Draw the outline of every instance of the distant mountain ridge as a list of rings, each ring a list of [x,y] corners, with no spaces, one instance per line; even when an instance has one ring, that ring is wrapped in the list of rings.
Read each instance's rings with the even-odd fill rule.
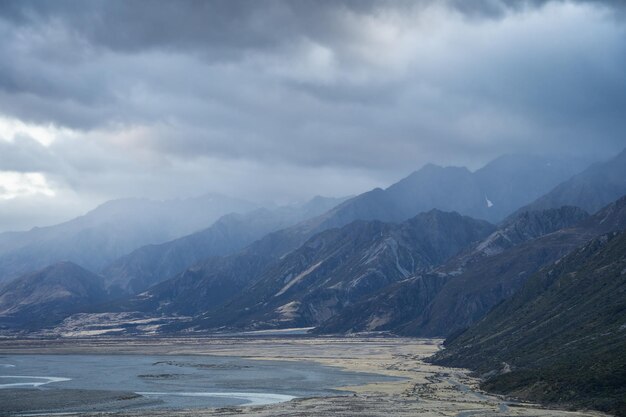
[[[451,177],[460,176],[475,184],[479,177],[482,181],[506,184],[512,177],[517,185],[491,194],[498,196],[507,195],[525,187],[536,193],[537,184],[527,182],[529,178],[552,176],[546,172],[563,173],[561,165],[542,158],[507,156],[499,159],[473,174],[466,169],[428,166],[385,190],[377,189],[348,200],[324,214],[291,227],[269,234],[238,253],[224,257],[209,258],[188,269],[172,279],[166,280],[136,297],[112,307],[114,311],[138,311],[147,314],[173,314],[192,315],[211,312],[222,305],[258,280],[264,273],[318,234],[368,217],[397,217],[402,210],[411,210],[423,203],[405,205],[398,210],[397,201],[412,200],[418,195],[418,201],[434,205],[440,196],[450,197],[448,181],[448,172],[452,172]],[[450,196],[464,202],[463,190],[477,190],[462,182]],[[490,201],[491,208],[481,190],[480,198],[473,192],[474,200],[480,200],[479,206],[485,206],[485,210],[492,209],[498,201]],[[423,187],[425,178],[437,177],[427,189]],[[574,164],[567,164],[566,170],[574,170]],[[371,201],[371,195],[379,196]],[[540,180],[538,185],[546,183]]]
[[[473,173],[464,168],[444,168],[428,165],[385,190],[376,189],[350,199],[332,210],[289,231],[295,242],[301,243],[316,233],[335,227],[341,227],[355,220],[375,220],[399,222],[434,208],[493,221],[497,221],[536,198],[544,192],[581,169],[578,163],[551,158],[509,155],[497,159]],[[0,281],[7,281],[24,273],[61,260],[70,260],[94,271],[99,271],[118,258],[146,245],[163,243],[208,227],[220,217],[229,213],[244,213],[259,207],[252,203],[216,195],[209,195],[193,199],[158,202],[141,199],[128,199],[106,203],[82,217],[54,226],[29,231],[0,234]],[[162,274],[147,270],[145,276],[136,278],[138,288],[159,280],[167,273],[178,270],[178,265]],[[136,271],[131,273],[121,267],[120,280],[144,274]],[[146,259],[160,251],[153,248],[145,253]],[[114,268],[105,270],[105,274],[114,281],[110,274]],[[236,243],[231,250],[237,250],[242,246]]]
[[[593,213],[615,200],[626,194],[626,148],[621,153],[606,161],[593,164],[582,172],[565,181],[520,210],[521,211],[555,208],[565,205],[576,206]]]
[[[33,229],[27,232],[9,232],[0,234],[0,282],[9,280],[27,272],[35,270],[60,261],[72,261],[88,269],[96,271],[109,262],[141,246],[152,243],[161,243],[206,227],[225,214],[233,212],[246,212],[258,207],[252,203],[219,195],[207,195],[191,199],[158,201],[143,199],[128,199],[111,201],[103,204],[85,215],[59,225]]]
[[[427,165],[384,190],[375,189],[347,201],[329,212],[322,218],[317,220],[319,230],[342,226],[354,220],[377,220],[393,222],[403,221],[415,215],[435,208],[444,211],[455,211],[461,214],[495,223],[499,222],[521,207],[527,204],[578,172],[583,168],[581,164],[563,159],[513,155],[506,155],[492,161],[473,173],[466,168],[456,167],[441,167],[431,164]]]
[[[321,214],[342,202],[346,198],[327,198],[318,196],[303,204],[278,207],[274,209],[261,208],[245,214],[234,213],[223,216],[208,228],[162,244],[144,246],[116,260],[104,268],[102,272],[106,279],[107,286],[113,290],[117,289],[123,293],[139,293],[151,286],[176,275],[185,269],[210,257],[229,255],[241,249],[267,234]]]

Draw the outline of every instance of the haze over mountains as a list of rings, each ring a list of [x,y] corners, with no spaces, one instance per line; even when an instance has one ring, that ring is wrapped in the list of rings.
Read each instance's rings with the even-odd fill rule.
[[[626,148],[622,152],[607,161],[595,163],[570,179],[560,184],[552,190],[539,198],[531,204],[519,209],[523,211],[550,208],[556,208],[565,205],[580,207],[591,213],[595,212],[625,194],[626,186],[626,176],[624,176],[624,168],[626,164]]]
[[[269,233],[321,214],[338,204],[345,199],[317,197],[304,204],[279,207],[274,209],[261,208],[245,214],[232,213],[223,216],[208,228],[166,243],[144,246],[116,260],[105,267],[102,272],[106,279],[106,283],[114,292],[119,291],[130,293],[138,293],[163,280],[172,277],[192,265],[212,256],[221,256],[233,253]]]
[[[106,264],[123,255],[143,245],[164,242],[196,231],[210,225],[223,215],[233,212],[247,212],[259,206],[252,203],[219,195],[205,195],[200,197],[180,200],[155,201],[144,199],[130,199],[110,201],[82,216],[67,222],[54,226],[33,229],[26,232],[7,232],[0,234],[0,282],[6,282],[26,272],[32,271],[59,261],[72,261],[90,270],[97,271]]]
[[[266,209],[232,199],[188,200],[182,219],[166,219],[169,207],[180,207],[181,202],[120,201],[107,204],[79,219],[42,231],[2,235],[3,267],[11,272],[49,262],[49,266],[11,280],[0,289],[0,329],[4,335],[31,333],[57,336],[204,333],[311,327],[314,334],[344,334],[358,332],[379,332],[422,337],[447,337],[450,348],[436,359],[447,364],[468,366],[490,374],[485,386],[506,393],[553,402],[566,401],[611,411],[621,408],[619,385],[607,385],[599,395],[551,396],[539,391],[530,380],[555,392],[564,392],[564,381],[547,378],[545,372],[566,373],[575,393],[585,389],[583,381],[590,377],[613,378],[624,365],[620,358],[623,339],[621,314],[626,308],[621,286],[623,233],[626,229],[626,152],[568,176],[566,166],[546,162],[543,158],[502,157],[473,173],[461,168],[425,167],[386,189],[377,189],[346,200],[318,197],[304,204]],[[170,241],[137,247],[111,261],[116,251],[182,232],[233,208],[242,212],[223,215],[209,226]],[[598,353],[606,356],[602,366],[591,373],[570,372],[573,356],[585,361]],[[539,346],[554,346],[556,359],[545,362],[537,359]],[[86,263],[102,274],[91,273],[80,261],[101,246],[105,249]],[[559,346],[569,343],[581,348],[570,358]],[[504,349],[493,355],[486,353],[503,344],[515,344],[518,350]],[[28,263],[39,251],[50,251],[47,257]],[[580,339],[586,328],[593,328],[596,336]],[[51,237],[37,247],[37,232]],[[58,259],[76,253],[76,264]],[[544,180],[534,188],[527,179]],[[493,334],[501,334],[498,344],[492,344]],[[599,344],[600,332],[610,345]],[[154,228],[147,237],[140,232]],[[499,367],[506,361],[506,373]]]
[[[533,156],[507,155],[496,159],[474,173],[463,167],[442,167],[429,164],[384,190],[376,189],[353,198],[329,212],[325,218],[321,219],[319,228],[340,227],[356,219],[364,220],[403,221],[417,214],[434,208],[444,211],[455,211],[464,215],[497,223],[522,206],[538,198],[561,182],[582,170],[584,166],[581,161]]]
[[[597,233],[566,229],[586,219],[586,211],[573,206],[513,213],[525,205],[531,209],[539,201],[560,201],[550,197],[575,183],[596,184],[583,189],[594,201],[603,202],[626,187],[618,171],[624,171],[624,152],[613,159],[586,169],[567,159],[505,155],[473,173],[464,168],[426,166],[384,190],[376,189],[344,201],[318,197],[303,205],[254,210],[255,204],[216,196],[158,203],[145,200],[111,202],[76,220],[50,228],[2,236],[0,263],[8,281],[20,270],[68,260],[102,274],[109,304],[87,308],[84,312],[136,312],[149,316],[198,316],[185,326],[198,329],[318,326],[317,332],[389,330],[405,334],[444,335],[464,327],[486,313],[492,305],[514,293],[528,275]],[[404,303],[394,298],[424,287],[429,291],[419,291],[418,304]],[[568,236],[553,244],[549,238],[539,239],[561,229],[570,230]],[[470,213],[478,218],[507,219],[499,226],[471,219]],[[168,237],[194,228],[198,231],[161,244]],[[461,297],[457,291],[476,290]],[[228,214],[214,220],[225,211],[241,212]],[[128,293],[131,297],[112,301]],[[40,240],[38,233],[51,238]]]
[[[568,416],[571,408],[592,408],[573,414],[626,416],[626,135],[626,0],[423,0],[403,1],[229,0],[79,1],[1,0],[0,11],[0,353],[63,352],[70,350],[141,353],[150,369],[151,355],[229,353],[228,367],[165,366],[167,373],[109,369],[110,392],[85,361],[87,385],[57,364],[45,370],[27,358],[0,367],[0,378],[24,378],[0,385],[0,414],[17,413],[194,414],[167,408],[213,404],[227,407],[199,414],[323,414],[493,416]],[[298,384],[273,384],[253,368],[244,382],[238,364],[254,350],[269,358],[307,359],[409,379],[367,386],[355,396],[317,398],[246,408],[246,404],[310,395]],[[227,378],[210,388],[187,376],[216,372]],[[52,383],[21,396],[19,389],[31,383],[27,371]],[[116,387],[120,374],[138,383]],[[427,366],[425,352],[440,365]]]
[[[136,313],[150,317],[196,317],[162,329],[244,329],[316,326],[316,332],[391,331],[401,334],[442,337],[466,328],[503,300],[514,294],[535,271],[575,249],[595,236],[623,228],[622,199],[590,217],[584,209],[571,205],[559,206],[563,195],[601,204],[621,192],[626,195],[626,151],[612,159],[575,174],[573,162],[516,156],[502,157],[473,173],[463,168],[444,168],[428,165],[383,191],[379,189],[343,201],[319,197],[304,205],[254,210],[254,204],[220,197],[162,202],[131,200],[108,203],[82,217],[59,226],[22,233],[1,235],[3,278],[8,281],[21,270],[69,260],[103,275],[100,279],[107,304],[97,305],[92,297],[81,301],[84,313]],[[25,309],[22,315],[43,315],[47,311],[74,311],[63,304],[80,303],[73,298],[53,307],[49,303],[34,310]],[[36,284],[28,284],[12,297],[28,306]],[[167,242],[158,242],[194,228],[200,230]],[[505,220],[499,226],[467,216]],[[22,314],[7,306],[11,320]],[[226,211],[241,211],[220,217]],[[212,224],[204,230],[199,224]],[[564,194],[563,189],[578,190]]]

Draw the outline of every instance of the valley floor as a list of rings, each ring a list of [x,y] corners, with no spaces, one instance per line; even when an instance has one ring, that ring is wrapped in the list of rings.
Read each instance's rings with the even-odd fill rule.
[[[405,378],[400,381],[377,383],[355,387],[341,387],[345,395],[332,397],[302,398],[279,404],[251,407],[239,407],[186,411],[158,411],[152,410],[105,413],[73,414],[95,416],[175,416],[180,417],[203,416],[401,416],[444,416],[467,417],[493,416],[580,417],[603,416],[595,412],[571,412],[547,409],[531,404],[512,403],[499,397],[482,392],[478,388],[478,380],[469,376],[469,371],[442,367],[426,363],[422,360],[440,349],[441,340],[394,338],[319,338],[266,336],[268,337],[218,338],[115,339],[4,340],[0,340],[0,354],[157,354],[234,356],[253,359],[299,361],[312,361],[353,371],[369,372]]]

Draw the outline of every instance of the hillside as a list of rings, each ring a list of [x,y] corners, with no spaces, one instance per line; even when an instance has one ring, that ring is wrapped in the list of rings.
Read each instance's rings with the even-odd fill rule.
[[[544,266],[556,261],[599,235],[613,231],[626,230],[626,197],[623,197],[573,227],[562,229],[514,247],[495,256],[487,257],[484,261],[469,265],[459,274],[455,274],[437,295],[430,305],[416,319],[397,330],[403,334],[430,336],[446,336],[467,327],[482,317],[497,304],[516,293],[530,276]]]
[[[440,299],[438,295],[450,283],[454,287],[453,280],[462,280],[461,291],[468,291],[476,286],[479,294],[483,284],[489,281],[488,274],[497,273],[500,279],[507,278],[519,278],[520,269],[534,268],[533,262],[541,263],[541,259],[531,258],[529,266],[529,260],[519,255],[528,250],[516,251],[513,247],[563,228],[577,224],[589,216],[583,211],[573,207],[564,207],[557,209],[522,213],[501,226],[488,236],[457,255],[431,273],[417,275],[383,290],[370,298],[345,309],[345,311],[322,324],[315,332],[322,333],[337,333],[380,330],[412,333],[415,320],[423,316],[434,301]],[[520,263],[515,267],[500,268],[504,260]],[[462,295],[459,301],[455,297],[452,302],[463,303],[465,299]],[[508,270],[514,270],[515,277],[506,275]],[[515,286],[515,280],[513,284],[503,285],[500,289]],[[506,255],[496,256],[506,252]]]
[[[417,293],[411,285],[430,289],[410,308],[399,307],[405,326],[394,330],[407,334],[425,331],[427,322],[432,321],[431,307],[461,274],[473,286],[476,278],[504,267],[500,262],[508,262],[504,255],[495,261],[491,259],[529,239],[580,220],[586,215],[576,208],[564,208],[505,222],[494,236],[492,226],[482,228],[480,234],[456,236],[466,226],[458,222],[455,228],[436,223],[420,226],[425,230],[437,226],[438,236],[407,237],[401,234],[419,233],[410,223],[422,209],[432,217],[432,207],[457,207],[462,211],[476,212],[478,216],[501,218],[533,198],[543,189],[548,189],[577,167],[570,161],[524,156],[504,156],[473,172],[463,168],[427,166],[384,190],[377,189],[350,199],[327,211],[331,205],[317,199],[310,210],[270,213],[262,210],[242,215],[229,215],[203,231],[162,244],[146,246],[120,258],[103,269],[108,289],[116,294],[140,293],[135,296],[97,307],[84,312],[138,312],[142,314],[200,316],[193,324],[200,328],[278,326],[319,324],[378,294],[386,297],[401,280],[407,293]],[[488,281],[487,286],[495,285],[497,291],[482,293],[476,307],[455,298],[445,308],[457,302],[463,303],[461,309],[450,315],[454,322],[473,321],[503,297],[512,294],[533,270],[586,240],[587,236],[568,247],[555,243],[556,250],[545,253],[515,256],[516,265],[498,282]],[[278,297],[269,297],[281,291],[279,279],[288,280],[287,268],[295,276],[318,277],[303,282],[314,283],[312,287],[292,285]],[[381,248],[380,264],[373,267],[352,256],[372,249],[366,245],[377,242]],[[305,244],[322,236],[338,243],[335,254],[327,252],[310,250]],[[377,328],[400,322],[392,317],[382,319],[373,313]],[[437,336],[449,323],[436,323],[427,332]],[[131,219],[125,218],[102,234],[114,233]],[[345,251],[360,238],[365,239],[352,255]],[[380,220],[394,221],[379,229],[367,229]],[[79,249],[84,253],[90,251],[89,241]],[[420,320],[419,325],[406,322],[410,317]],[[434,272],[440,279],[425,276]],[[372,323],[365,323],[363,328],[372,328]],[[376,241],[387,235],[388,241]]]
[[[626,416],[626,317],[626,232],[603,235],[531,277],[516,295],[499,305],[485,317],[462,334],[447,341],[445,350],[436,357],[436,363],[473,368],[488,377],[483,388],[529,400],[554,403],[573,403],[580,407],[589,407]]]
[[[285,327],[297,327],[318,325],[341,311],[346,307],[392,284],[420,272],[426,272],[453,256],[467,246],[489,234],[493,229],[493,225],[456,214],[432,210],[399,224],[358,221],[338,229],[332,229],[314,236],[303,245],[266,270],[258,280],[241,294],[218,310],[204,314],[196,323],[201,328],[211,328],[224,326],[250,328]]]
[[[17,279],[0,289],[0,329],[34,330],[58,323],[68,315],[105,300],[106,294],[100,277],[70,262],[60,262],[36,272],[25,275]]]

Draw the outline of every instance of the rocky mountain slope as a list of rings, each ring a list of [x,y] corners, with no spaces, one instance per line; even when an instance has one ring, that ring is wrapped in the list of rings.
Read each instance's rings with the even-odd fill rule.
[[[600,234],[626,229],[626,196],[587,218],[580,210],[568,207],[557,210],[519,214],[517,220],[504,224],[487,238],[450,260],[430,274],[422,274],[385,289],[373,297],[353,306],[319,326],[317,333],[339,333],[370,330],[387,331],[410,336],[447,336],[463,330],[481,318],[501,301],[513,295],[534,272],[566,255]],[[524,236],[529,239],[509,247],[516,239]],[[574,225],[550,233],[552,227],[567,226]],[[526,233],[520,233],[522,225],[527,225]],[[504,246],[493,246],[498,242],[505,242]],[[540,233],[539,237],[530,239],[535,233]],[[405,294],[415,294],[411,300]],[[562,219],[556,222],[555,216]]]
[[[183,286],[186,290],[179,291],[175,288],[177,280],[194,281],[193,287],[196,292],[214,294],[213,286],[229,287],[229,291],[241,290],[246,284],[258,279],[263,268],[301,246],[305,241],[318,233],[334,228],[344,226],[356,220],[402,221],[434,208],[458,207],[466,211],[472,211],[468,207],[478,207],[481,214],[489,213],[496,204],[492,200],[488,205],[485,196],[485,189],[475,184],[487,184],[498,205],[496,218],[502,218],[578,170],[580,165],[571,161],[561,161],[535,157],[515,156],[505,156],[497,159],[474,173],[464,168],[441,168],[431,164],[384,190],[376,189],[350,199],[322,215],[268,235],[244,250],[225,259],[208,259],[183,272],[171,282],[167,281],[149,291],[151,303],[147,303],[145,295],[140,303],[138,298],[129,303],[144,309],[156,303],[172,311],[178,309],[191,310],[177,294],[186,294],[190,286]],[[258,271],[239,271],[245,275],[235,277],[228,269],[228,265],[238,263],[255,265]],[[201,305],[208,306],[213,305],[214,298],[209,297],[207,303],[190,303],[198,310]],[[248,262],[248,255],[255,261]],[[465,194],[471,189],[471,197]]]
[[[266,316],[263,326],[274,327],[273,314],[283,317],[276,309],[295,300],[283,301],[287,298],[310,297],[299,304],[308,312],[301,313],[294,311],[294,321],[280,321],[280,327],[306,321],[320,322],[327,313],[314,314],[313,307],[318,301],[307,302],[327,291],[342,299],[334,309],[339,309],[345,304],[397,280],[406,278],[416,271],[428,270],[452,256],[472,242],[479,240],[493,231],[493,226],[485,222],[463,217],[457,214],[430,211],[399,225],[379,222],[356,222],[339,229],[332,229],[314,236],[303,244],[294,245],[302,235],[296,234],[291,243],[299,249],[284,251],[289,236],[285,230],[268,235],[235,255],[211,258],[171,279],[166,281],[131,299],[107,308],[128,311],[156,312],[160,314],[196,315],[205,313],[197,323],[199,327],[216,326],[249,327],[243,310],[247,308],[251,318],[257,315]],[[263,310],[258,308],[267,297],[271,301]],[[215,315],[208,314],[219,310]]]
[[[455,276],[445,285],[425,311],[398,331],[403,334],[445,336],[465,328],[480,319],[496,305],[517,292],[528,278],[542,267],[556,261],[595,237],[608,232],[626,229],[626,197],[623,197],[575,226],[563,229],[524,243],[500,254],[487,258],[481,262],[470,265],[461,273]]]
[[[488,376],[484,388],[533,401],[560,403],[573,403],[582,407],[589,407],[626,416],[626,326],[626,233],[614,232],[600,237],[532,276],[512,298],[504,302],[468,330],[446,342],[446,349],[437,356],[437,363],[472,368]]]
[[[303,243],[302,225],[272,233],[235,255],[211,258],[129,300],[105,307],[97,312],[118,311],[137,311],[152,315],[197,316],[193,323],[166,329],[175,332],[183,327],[197,329],[283,327],[315,324],[320,332],[340,332],[360,330],[390,330],[400,334],[438,336],[447,335],[464,328],[479,319],[498,303],[516,292],[533,272],[564,255],[601,233],[622,227],[626,218],[626,199],[622,199],[589,218],[580,210],[570,207],[519,216],[519,221],[505,224],[498,231],[484,229],[484,235],[456,247],[457,255],[448,252],[448,261],[437,269],[431,270],[447,260],[440,256],[422,264],[415,261],[424,256],[418,240],[410,241],[398,247],[385,243],[383,254],[395,254],[404,273],[400,273],[394,257],[380,257],[380,263],[367,267],[363,264],[365,245],[360,249],[348,250],[359,242],[382,243],[377,240],[392,236],[398,226],[375,222],[359,222],[315,235]],[[493,236],[508,236],[506,245],[582,220],[576,227],[566,228],[488,255],[476,249],[486,242],[496,242]],[[439,233],[450,240],[462,229],[458,225],[453,228],[439,228]],[[467,263],[468,253],[473,255],[479,261]],[[473,250],[462,250],[473,241],[477,242]],[[300,278],[282,292],[283,288],[295,277]],[[328,242],[337,242],[337,253],[330,251],[334,246]],[[368,230],[375,223],[380,228]],[[463,268],[459,268],[459,259],[463,260]],[[357,288],[367,289],[358,293]]]
[[[163,314],[190,315],[216,308],[228,301],[247,286],[256,281],[267,268],[304,243],[311,232],[301,225],[271,233],[256,241],[239,252],[225,256],[210,257],[196,264],[173,277],[150,288],[144,292],[132,297],[120,300],[110,305],[100,306],[98,312],[115,311],[137,311],[148,314],[159,315]]]
[[[249,211],[256,207],[251,203],[218,195],[206,195],[192,199],[157,201],[142,199],[127,199],[107,202],[83,216],[55,226],[33,229],[27,232],[10,232],[0,234],[0,282],[6,282],[20,275],[63,260],[69,260],[95,272],[113,260],[139,247],[153,243],[162,243],[207,227],[227,213]]]
[[[587,219],[590,215],[585,211],[577,207],[569,206],[564,206],[559,208],[527,211],[520,213],[499,225],[497,230],[482,241],[460,254],[441,268],[439,272],[459,273],[468,265],[478,262],[485,258],[499,254],[520,244],[559,230],[573,226]]]
[[[462,212],[471,212],[480,217],[502,218],[578,169],[576,163],[532,157],[507,156],[497,159],[475,173],[463,168],[443,168],[429,165],[384,190],[377,189],[348,200],[323,214],[271,233],[240,249],[245,244],[267,231],[291,221],[289,217],[267,219],[261,215],[228,216],[214,226],[196,234],[161,245],[147,246],[104,268],[109,287],[125,292],[141,291],[153,283],[177,274],[134,297],[97,307],[96,312],[138,312],[150,315],[189,315],[204,314],[198,325],[203,328],[225,325],[239,327],[247,327],[245,315],[232,311],[221,320],[214,320],[213,312],[240,297],[245,297],[250,319],[264,326],[276,326],[277,310],[287,304],[274,305],[274,299],[264,307],[251,308],[254,297],[265,300],[269,295],[269,289],[277,285],[286,259],[293,260],[308,250],[304,243],[328,232],[329,236],[359,220],[365,221],[388,220],[404,224],[421,211],[428,211],[434,207],[457,208]],[[325,267],[301,261],[303,269],[299,271],[297,261],[291,267],[296,277],[313,267],[305,276],[314,277],[324,273],[326,266],[334,275],[336,288],[303,288],[296,301],[302,304],[296,309],[295,304],[285,307],[295,319],[281,322],[280,326],[307,323],[317,324],[372,295],[372,289],[361,293],[343,288],[343,281],[352,282],[356,273],[364,275],[362,288],[370,287],[382,292],[387,285],[390,289],[400,281],[413,282],[434,290],[421,303],[443,288],[442,279],[450,281],[460,272],[458,264],[454,270],[439,270],[439,282],[424,275],[468,246],[470,240],[456,246],[453,241],[458,231],[454,229],[442,229],[453,252],[429,253],[416,239],[403,249],[411,260],[410,268],[398,260],[405,273],[398,274],[389,257],[378,267],[369,269],[360,261],[349,258],[355,269],[349,271],[343,260],[335,266],[325,261],[331,254],[319,259],[312,253],[307,255]],[[559,219],[546,216],[541,224],[537,218],[527,218],[523,228],[507,223],[509,229],[496,236],[472,253],[464,252],[463,262],[468,265],[487,254],[490,258],[497,251],[506,251],[520,241],[550,228],[559,226]],[[125,222],[132,222],[131,233],[138,226],[151,230],[151,215],[125,218],[112,227],[107,220],[96,224],[103,229],[101,238],[108,242],[108,234],[124,236]],[[97,251],[89,239],[77,239],[69,232],[70,246],[80,246],[80,253],[98,252],[93,258],[99,266],[112,251]],[[322,294],[332,294],[338,307],[315,312],[315,308],[322,308],[319,299],[310,302],[304,299],[307,291],[311,292],[311,301]],[[61,256],[71,260],[76,258],[67,255],[63,241],[43,239],[46,254],[40,262],[50,262],[49,252],[55,254],[47,245],[57,245]],[[399,242],[393,235],[396,225],[378,232],[392,237],[382,253],[394,253],[393,245]],[[0,236],[0,269],[2,265],[2,248],[9,241]],[[297,290],[300,286],[294,284],[276,299]],[[115,237],[112,247],[121,252],[121,246]],[[583,215],[572,209],[570,215],[574,217]],[[37,253],[28,247],[24,254]],[[481,240],[487,236],[482,235],[473,240]],[[345,243],[350,240],[349,236],[343,236]],[[363,237],[373,231],[364,230]],[[355,229],[349,233],[362,233]]]
[[[189,267],[209,257],[229,255],[238,251],[267,234],[293,225],[306,219],[320,215],[346,199],[317,197],[304,204],[285,206],[272,209],[260,209],[244,214],[233,213],[222,217],[208,228],[172,241],[156,245],[144,246],[118,259],[107,266],[103,270],[107,285],[113,293],[138,293],[144,291],[151,286],[174,276]]]
[[[212,328],[225,326],[240,328],[296,327],[318,325],[341,311],[347,306],[393,283],[407,278],[419,272],[426,272],[448,259],[473,242],[479,240],[493,231],[493,226],[486,222],[464,217],[456,213],[449,213],[433,210],[399,224],[358,221],[337,229],[332,229],[314,236],[303,245],[267,269],[258,280],[230,302],[218,310],[204,314],[196,323],[201,328]]]
[[[36,272],[27,274],[9,283],[0,290],[0,329],[34,330],[55,324],[67,316],[87,308],[94,304],[104,301],[107,295],[100,277],[70,262],[60,262]]]
[[[463,280],[462,290],[469,290],[474,286],[479,287],[481,281],[489,279],[483,274],[506,274],[509,266],[502,268],[502,259],[510,259],[523,265],[522,258],[508,255],[496,256],[508,252],[518,254],[513,248],[523,243],[563,228],[577,224],[589,217],[583,210],[574,207],[564,207],[557,209],[522,213],[501,226],[487,237],[457,255],[431,273],[418,275],[385,289],[372,297],[348,308],[342,313],[322,324],[316,331],[320,333],[339,333],[361,331],[388,331],[413,332],[413,322],[431,308],[431,304],[439,299],[438,295],[451,280]],[[532,263],[542,259],[531,258],[531,264],[528,268],[533,268]],[[520,273],[518,265],[515,274]],[[464,303],[463,299],[455,302]],[[452,288],[457,283],[451,283]]]
[[[332,228],[341,227],[357,220],[403,221],[421,212],[445,206],[459,207],[463,210],[469,210],[468,201],[484,212],[496,206],[492,200],[488,205],[483,189],[475,184],[483,182],[495,187],[488,192],[496,196],[502,196],[502,203],[496,211],[501,213],[494,217],[503,217],[538,195],[542,189],[548,189],[580,168],[577,163],[524,156],[504,156],[493,161],[474,173],[464,168],[443,168],[429,165],[391,186],[386,190],[376,189],[352,198],[323,214],[295,225],[270,234],[239,253],[234,254],[227,259],[205,259],[182,273],[176,279],[187,277],[203,277],[217,286],[221,278],[232,277],[227,265],[241,261],[244,265],[248,263],[246,257],[253,253],[256,260],[250,263],[259,268],[264,267],[297,248],[314,235]],[[171,263],[168,259],[169,244],[159,248],[146,248],[107,268],[105,273],[111,283],[118,279],[127,282],[135,280],[140,283],[136,289],[142,288],[149,282],[158,281],[188,262],[197,260],[204,251],[195,252],[184,240],[173,245],[180,245],[181,250],[172,250]],[[174,283],[165,283],[150,290],[152,303],[162,298],[164,303],[180,304],[172,298],[172,294],[178,294]],[[248,282],[253,282],[261,271],[257,271],[218,285],[231,286],[233,291]],[[139,298],[132,300],[130,304],[146,309],[153,304],[143,301],[137,304]],[[164,273],[158,265],[162,256],[166,256]],[[202,289],[198,284],[197,291],[213,293],[212,287]],[[466,194],[467,190],[473,190],[471,197]],[[537,179],[530,185],[528,179]],[[212,230],[207,239],[211,239]]]

